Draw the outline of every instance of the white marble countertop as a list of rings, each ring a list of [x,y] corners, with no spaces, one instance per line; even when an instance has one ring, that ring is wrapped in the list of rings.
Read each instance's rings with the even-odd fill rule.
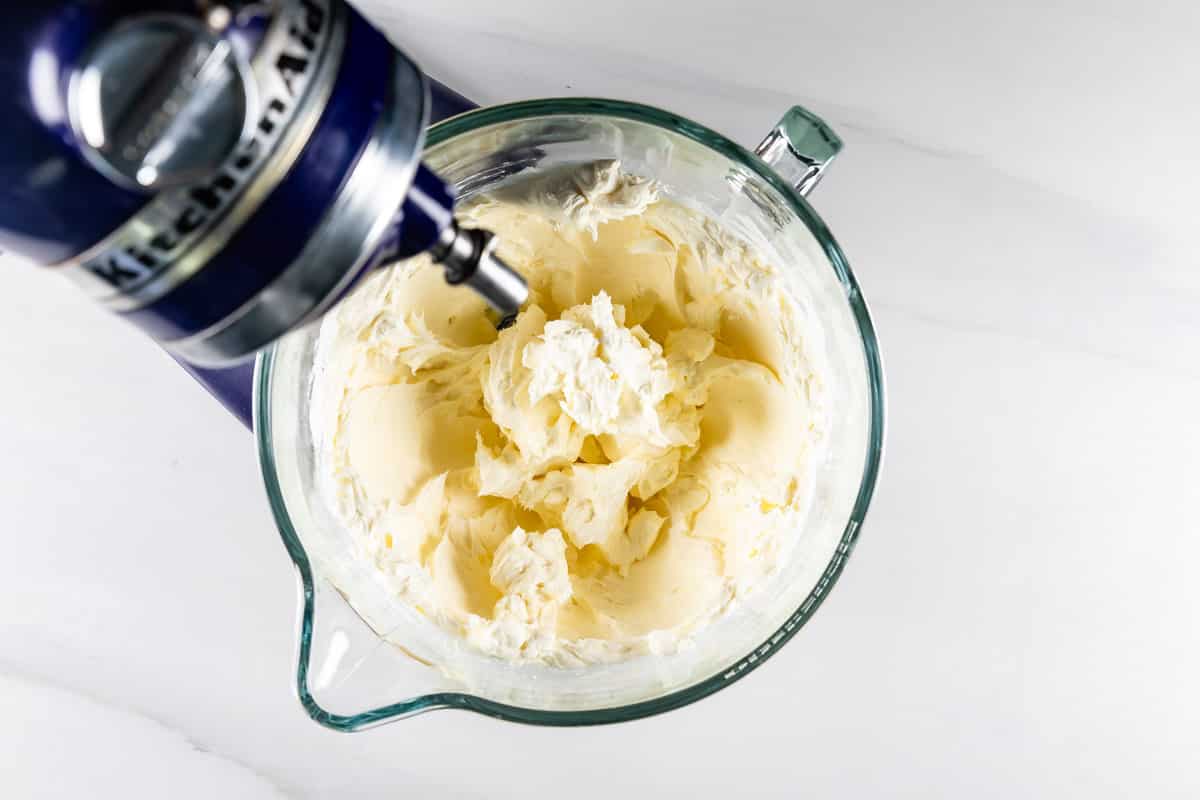
[[[328,732],[307,719],[291,692],[295,584],[262,494],[250,436],[151,344],[48,274],[7,264],[0,303],[3,553],[0,563],[0,795],[7,797],[531,797],[714,796],[744,789],[760,797],[1200,797],[1194,750],[1200,725],[1200,488],[1200,260],[1193,249],[1200,184],[1200,7],[1193,3],[996,2],[838,3],[486,0],[361,2],[432,73],[483,103],[546,95],[604,95],[645,101],[678,111],[752,145],[791,103],[806,104],[840,130],[848,146],[812,199],[847,251],[877,317],[890,383],[890,428],[885,472],[858,548],[832,597],[792,644],[739,685],[675,713],[619,726],[573,730],[526,728],[448,710],[352,736]]]

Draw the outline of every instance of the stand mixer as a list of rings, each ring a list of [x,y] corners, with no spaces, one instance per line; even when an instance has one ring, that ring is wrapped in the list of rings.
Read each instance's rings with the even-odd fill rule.
[[[843,252],[805,199],[842,143],[821,119],[793,106],[753,153],[697,123],[660,109],[620,101],[579,98],[538,100],[482,109],[426,76],[343,0],[49,0],[5,9],[0,74],[6,113],[0,143],[0,248],[70,277],[114,313],[143,329],[254,432],[268,501],[301,587],[295,689],[310,717],[336,730],[355,730],[435,708],[463,708],[506,719],[553,726],[623,721],[682,706],[732,684],[780,649],[818,608],[840,573],[866,516],[882,457],[884,416],[882,367],[871,317]],[[354,571],[344,527],[331,522],[317,490],[310,407],[317,332],[310,325],[376,267],[425,252],[444,267],[446,280],[478,291],[501,324],[526,302],[526,282],[495,255],[489,231],[461,229],[454,221],[455,185],[465,197],[502,188],[511,178],[611,160],[669,189],[707,217],[738,224],[732,232],[777,254],[782,278],[802,287],[830,365],[829,459],[815,471],[815,503],[797,537],[803,542],[775,582],[776,588],[675,656],[630,660],[585,673],[509,664],[482,656],[452,660],[459,643],[431,638],[410,610]]]
[[[249,364],[225,370],[326,311],[375,265],[425,252],[444,266],[446,279],[479,291],[502,319],[516,312],[528,295],[524,281],[495,255],[490,232],[460,229],[453,219],[454,190],[419,161],[428,123],[472,107],[463,98],[434,82],[343,0],[288,0],[218,3],[201,0],[61,0],[7,9],[1,39],[0,81],[6,106],[0,173],[0,247],[67,276],[116,314],[150,334],[244,421],[249,419]]]

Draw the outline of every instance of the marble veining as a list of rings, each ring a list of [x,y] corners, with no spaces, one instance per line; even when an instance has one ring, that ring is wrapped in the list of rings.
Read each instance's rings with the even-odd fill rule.
[[[1,257],[0,352],[8,376],[0,396],[0,484],[6,551],[0,565],[0,766],[5,797],[559,797],[568,781],[578,798],[606,798],[664,785],[692,798],[752,790],[758,796],[1193,797],[1200,793],[1192,752],[1200,715],[1194,565],[1200,558],[1195,481],[1200,472],[1200,264],[1193,242],[1200,125],[1194,46],[1200,26],[1196,4],[1158,3],[1153,14],[1074,1],[1055,4],[794,4],[630,3],[362,0],[360,5],[435,75],[483,103],[566,93],[620,97],[661,105],[702,121],[750,147],[796,101],[827,117],[848,144],[810,200],[844,247],[876,316],[890,387],[889,443],[881,484],[848,571],[818,615],[784,651],[739,685],[681,711],[627,725],[578,730],[532,729],[447,710],[349,737],[312,724],[292,695],[295,581],[262,496],[251,438],[157,349],[56,278]],[[619,768],[581,754],[621,753]]]

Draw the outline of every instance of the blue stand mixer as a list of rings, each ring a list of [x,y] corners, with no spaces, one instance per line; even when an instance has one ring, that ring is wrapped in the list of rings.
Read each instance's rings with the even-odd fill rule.
[[[530,101],[467,113],[473,104],[425,75],[343,0],[50,0],[13,5],[0,12],[0,93],[6,114],[0,137],[0,248],[66,275],[114,313],[145,331],[248,426],[252,415],[266,495],[301,584],[295,687],[306,712],[321,724],[347,732],[435,708],[465,708],[504,719],[558,726],[629,720],[685,705],[733,683],[778,650],[816,610],[839,575],[865,517],[883,452],[883,385],[876,338],[859,287],[829,230],[804,199],[842,146],[823,121],[798,106],[789,109],[753,152],[700,125],[661,109],[621,101],[580,98]],[[803,557],[793,558],[753,612],[676,655],[617,664],[587,676],[546,668],[530,679],[523,667],[442,647],[397,604],[368,593],[354,606],[340,587],[355,583],[339,566],[346,530],[323,523],[308,424],[314,330],[307,328],[377,266],[426,252],[451,284],[466,284],[489,302],[498,325],[522,307],[529,292],[523,279],[495,256],[491,232],[459,228],[453,217],[455,191],[487,193],[512,178],[600,160],[614,161],[680,192],[708,217],[735,216],[741,233],[784,254],[778,264],[807,287],[836,390],[827,464],[814,477],[819,505],[805,523]]]
[[[519,309],[528,294],[524,280],[494,255],[491,233],[458,228],[453,218],[454,190],[420,162],[426,125],[473,107],[467,100],[426,76],[344,0],[286,0],[218,3],[205,0],[60,0],[6,8],[0,38],[0,83],[5,119],[0,162],[0,248],[67,275],[108,308],[152,336],[234,413],[249,425],[252,355],[289,331],[319,316],[380,263],[427,252],[445,267],[446,280],[478,290],[502,319]]]

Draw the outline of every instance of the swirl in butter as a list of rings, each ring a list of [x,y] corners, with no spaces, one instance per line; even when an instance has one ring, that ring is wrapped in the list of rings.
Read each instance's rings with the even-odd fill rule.
[[[438,268],[422,258],[375,274],[323,322],[318,353],[324,419],[314,419],[328,491],[366,559],[389,580],[397,596],[479,650],[503,659],[573,666],[674,651],[772,577],[794,544],[811,497],[810,474],[822,435],[821,380],[806,349],[803,316],[769,262],[717,224],[667,198],[660,187],[609,162],[559,172],[475,199],[459,212],[463,223],[497,232],[501,255],[530,281],[532,298],[511,327],[497,333],[476,296],[445,284]]]

